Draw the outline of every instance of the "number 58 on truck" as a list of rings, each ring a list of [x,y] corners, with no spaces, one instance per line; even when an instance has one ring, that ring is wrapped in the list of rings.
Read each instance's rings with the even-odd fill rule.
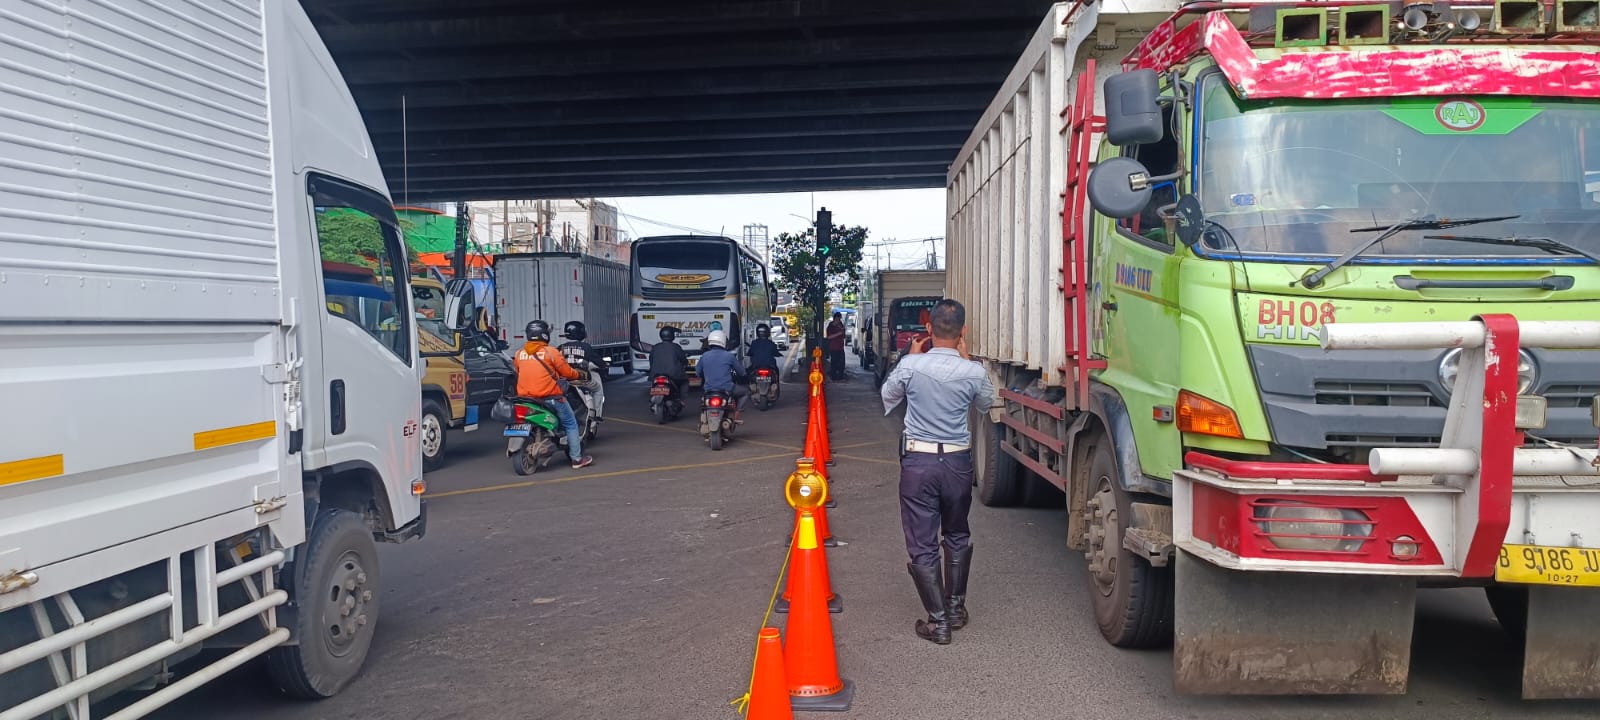
[[[1595,462],[1600,366],[1600,86],[1600,18],[1593,3],[1166,2],[1057,4],[948,172],[948,293],[970,308],[968,344],[1001,389],[1001,404],[976,431],[980,499],[988,504],[1063,503],[1069,514],[1065,543],[1087,557],[1094,615],[1105,639],[1125,648],[1173,643],[1176,688],[1191,693],[1401,693],[1406,687],[1418,587],[1483,586],[1502,625],[1523,645],[1525,698],[1600,696],[1600,471]]]

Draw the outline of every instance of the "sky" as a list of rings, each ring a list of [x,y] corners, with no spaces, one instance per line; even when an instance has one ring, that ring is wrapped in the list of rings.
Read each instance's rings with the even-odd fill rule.
[[[877,256],[897,268],[920,267],[928,251],[927,243],[910,243],[886,246],[875,252],[873,244],[888,240],[914,240],[945,235],[945,192],[941,187],[931,189],[620,198],[607,198],[603,201],[616,206],[621,216],[618,225],[632,237],[689,232],[725,235],[739,240],[746,224],[766,224],[771,238],[785,232],[802,232],[808,228],[815,209],[827,208],[832,213],[834,225],[863,225],[871,231],[864,255],[870,265]],[[933,243],[940,258],[943,254],[943,242]]]

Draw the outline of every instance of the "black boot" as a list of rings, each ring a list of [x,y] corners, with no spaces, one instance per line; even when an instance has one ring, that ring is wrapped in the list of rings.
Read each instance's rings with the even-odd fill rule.
[[[965,603],[972,550],[970,541],[966,548],[958,553],[952,551],[947,543],[944,547],[945,604],[949,618],[949,625],[952,630],[960,630],[968,624],[969,616]]]
[[[927,620],[918,620],[915,625],[915,634],[924,639],[944,646],[951,642],[951,630],[947,617],[940,575],[940,566],[907,564],[908,570],[912,577],[921,601],[928,615]]]

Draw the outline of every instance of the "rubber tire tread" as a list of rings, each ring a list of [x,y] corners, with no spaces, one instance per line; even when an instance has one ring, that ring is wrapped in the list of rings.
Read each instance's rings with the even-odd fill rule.
[[[1489,605],[1501,627],[1516,644],[1519,650],[1526,644],[1526,623],[1529,601],[1527,588],[1501,585],[1491,585],[1484,588]]]
[[[421,413],[425,416],[431,414],[435,415],[439,423],[440,431],[440,446],[438,454],[431,459],[424,455],[422,464],[425,472],[435,471],[443,467],[446,463],[446,457],[448,452],[449,420],[448,412],[434,399],[424,399],[421,405]]]
[[[1117,565],[1119,569],[1110,597],[1102,598],[1095,583],[1090,583],[1091,601],[1098,626],[1104,638],[1113,646],[1124,648],[1152,648],[1170,645],[1173,634],[1175,577],[1171,567],[1156,568],[1121,546],[1121,537],[1107,540],[1118,548]],[[1108,437],[1102,434],[1097,438],[1089,454],[1089,477],[1091,498],[1098,491],[1100,478],[1109,478],[1118,513],[1119,520],[1131,517],[1132,498],[1119,487],[1115,455]],[[1119,523],[1119,531],[1127,528]]]
[[[1003,425],[989,421],[986,414],[973,413],[968,419],[977,432],[985,434],[977,440],[979,452],[976,495],[981,503],[990,507],[1009,507],[1017,505],[1023,498],[1023,469],[1013,458],[1000,449]]]
[[[372,580],[369,584],[374,599],[370,601],[371,619],[351,656],[331,661],[343,665],[343,677],[330,678],[307,667],[301,651],[306,645],[280,646],[269,651],[266,659],[269,676],[274,684],[288,696],[306,701],[332,697],[349,684],[359,673],[369,652],[376,631],[382,593],[381,577],[377,549],[370,530],[356,513],[340,509],[325,509],[318,514],[302,555],[297,553],[297,562],[310,562],[306,573],[288,575],[297,578],[294,596],[297,602],[303,598],[324,599],[325,593],[311,591],[312,580],[323,575],[323,566],[336,560],[348,548],[335,544],[332,552],[324,554],[322,548],[346,535],[350,536],[352,545],[370,561],[367,570]],[[295,636],[302,639],[311,636],[311,632],[321,632],[320,624],[322,614],[301,606],[296,614]]]

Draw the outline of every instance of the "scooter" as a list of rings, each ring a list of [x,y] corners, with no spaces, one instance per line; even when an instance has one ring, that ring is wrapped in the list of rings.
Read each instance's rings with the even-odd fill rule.
[[[758,409],[765,411],[775,404],[780,394],[780,384],[776,371],[770,368],[757,368],[754,372],[754,388],[752,396]]]
[[[651,412],[659,424],[663,424],[669,420],[675,418],[683,412],[684,404],[678,387],[667,375],[656,375],[651,378],[649,395],[650,399]]]
[[[736,403],[731,394],[721,391],[707,391],[703,396],[700,423],[700,432],[707,441],[713,451],[720,451],[725,443],[730,440],[736,425],[733,418],[736,410]]]
[[[528,398],[515,398],[513,408],[513,421],[507,425],[502,435],[508,438],[506,452],[517,475],[530,475],[548,466],[556,454],[564,454],[567,444],[566,435],[555,412],[540,401]],[[574,388],[568,395],[568,403],[573,407],[579,426],[583,431],[582,442],[587,446],[597,438],[599,421],[592,412],[592,400],[587,392]]]

